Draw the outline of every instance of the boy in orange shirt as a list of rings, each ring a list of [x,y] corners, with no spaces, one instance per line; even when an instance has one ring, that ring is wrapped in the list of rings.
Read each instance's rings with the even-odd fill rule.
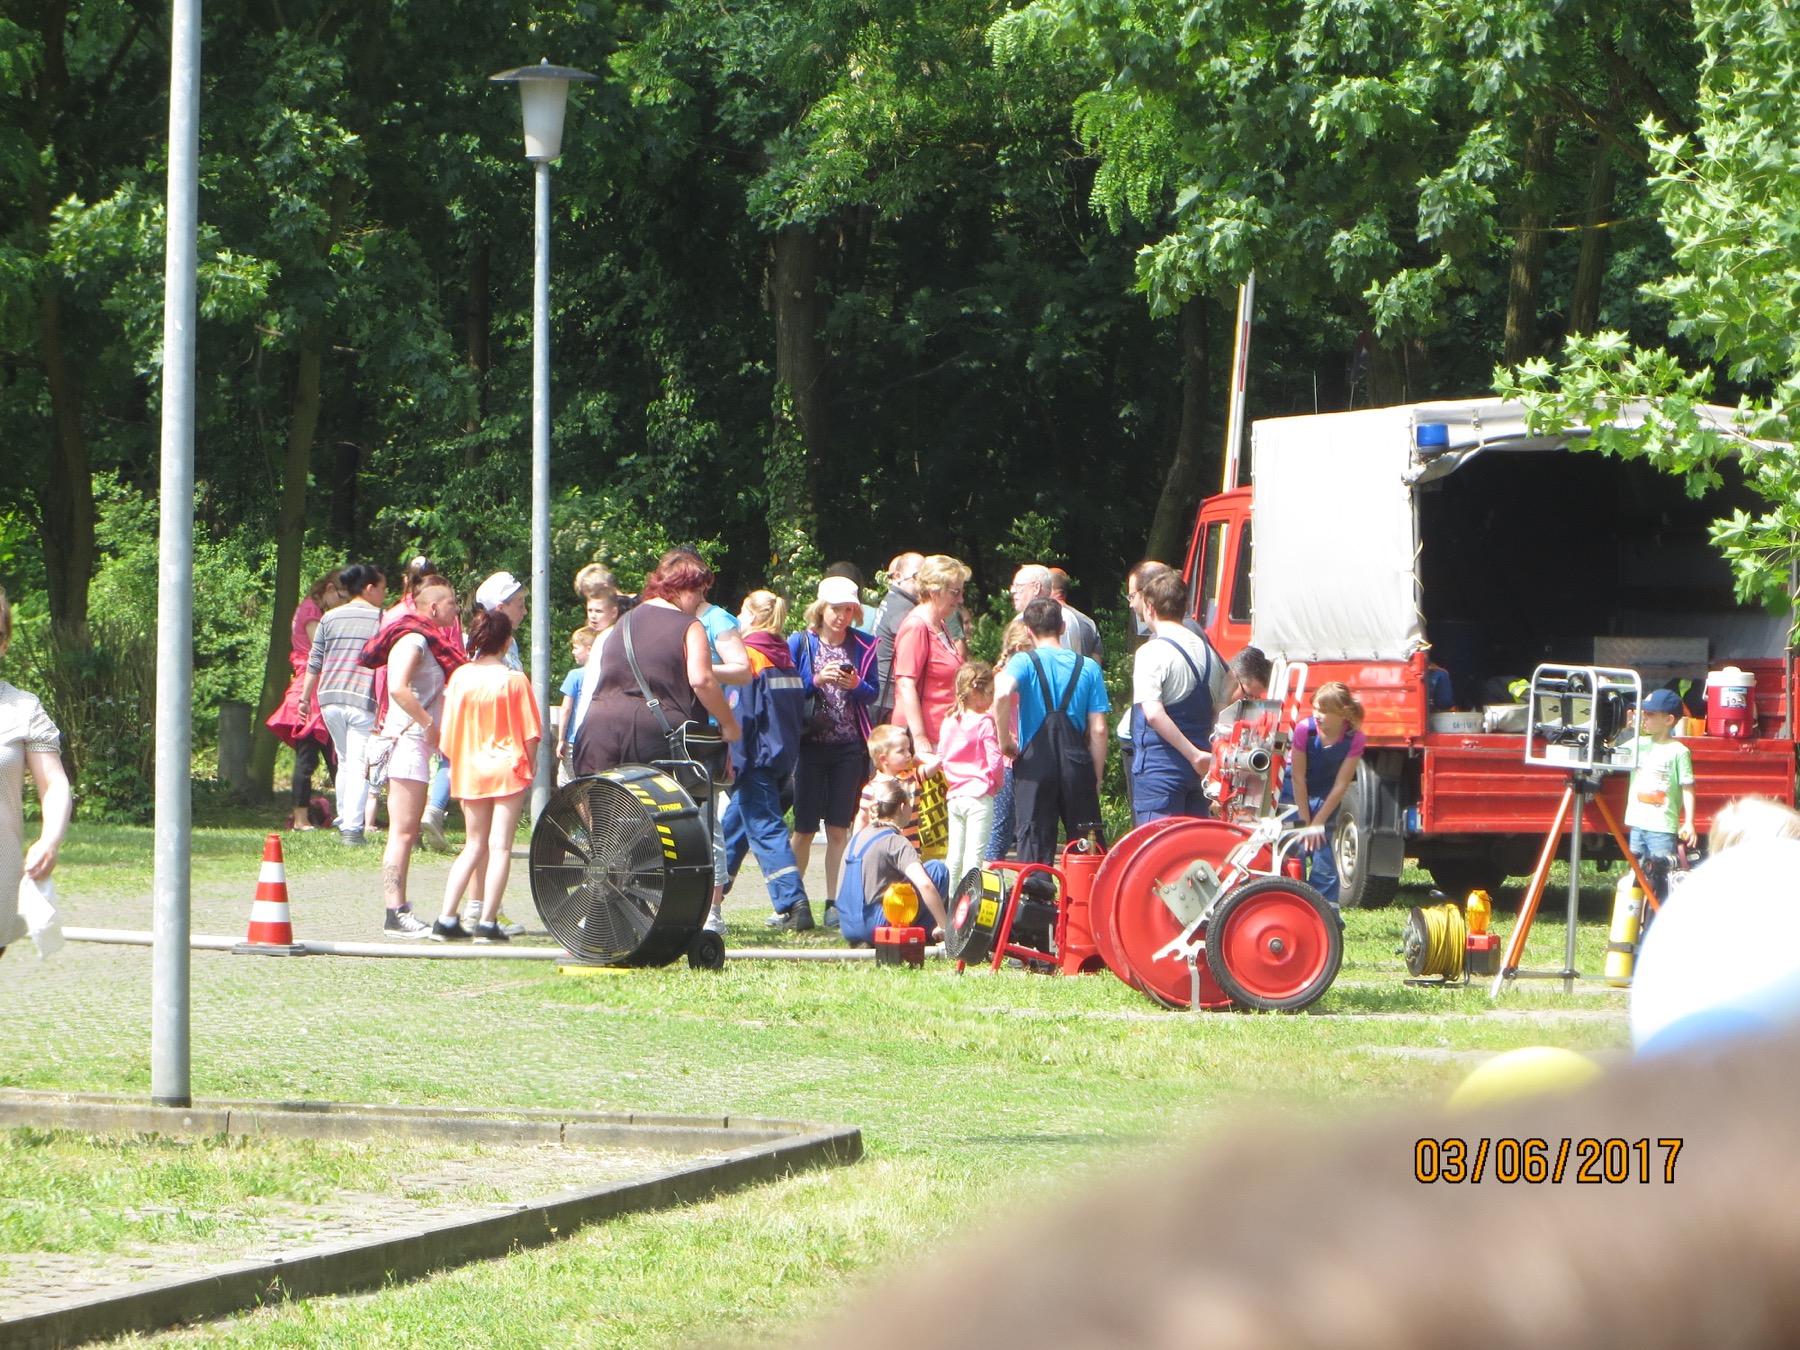
[[[858,815],[852,829],[852,834],[866,828],[873,817],[871,795],[877,785],[886,782],[897,782],[905,792],[912,808],[908,822],[900,831],[916,850],[920,843],[917,809],[919,790],[919,769],[915,760],[910,729],[892,724],[876,727],[867,742],[869,754],[876,770],[875,775],[862,791]]]

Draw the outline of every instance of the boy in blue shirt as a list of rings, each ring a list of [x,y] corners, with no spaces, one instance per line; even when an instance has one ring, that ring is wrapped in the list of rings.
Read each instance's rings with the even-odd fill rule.
[[[1063,839],[1086,837],[1090,832],[1103,842],[1099,796],[1107,749],[1109,704],[1099,664],[1061,646],[1062,608],[1054,599],[1040,598],[1027,605],[1020,618],[1034,637],[1035,649],[1015,655],[996,678],[994,712],[1002,753],[1013,758],[1014,805],[1018,827],[1017,859],[1021,862],[1053,863]]]

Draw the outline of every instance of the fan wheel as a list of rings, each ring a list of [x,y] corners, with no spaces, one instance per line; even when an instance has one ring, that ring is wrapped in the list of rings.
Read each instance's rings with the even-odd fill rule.
[[[946,956],[967,965],[977,965],[990,959],[1006,896],[1006,882],[999,873],[980,868],[971,868],[958,884],[949,905],[949,921],[945,933]]]
[[[726,960],[726,949],[723,937],[715,932],[704,930],[694,936],[688,947],[687,956],[690,967],[697,970],[718,971],[724,968]]]
[[[534,828],[530,845],[530,880],[534,904],[548,931],[573,954],[587,963],[622,966],[665,965],[686,953],[709,913],[712,870],[710,834],[700,810],[674,778],[648,766],[625,765],[567,784],[553,795]]]
[[[1328,901],[1309,884],[1284,877],[1260,877],[1239,885],[1220,899],[1207,921],[1206,960],[1218,985],[1237,1005],[1251,1010],[1297,1012],[1317,1001],[1334,982],[1342,960],[1342,931]]]

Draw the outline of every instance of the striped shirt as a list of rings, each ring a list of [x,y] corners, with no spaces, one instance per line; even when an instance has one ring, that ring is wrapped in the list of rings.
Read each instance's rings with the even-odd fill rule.
[[[328,612],[320,620],[307,661],[307,670],[320,676],[316,697],[318,707],[341,705],[372,712],[376,709],[375,670],[360,664],[360,656],[365,643],[377,633],[382,613],[375,607],[358,597]]]

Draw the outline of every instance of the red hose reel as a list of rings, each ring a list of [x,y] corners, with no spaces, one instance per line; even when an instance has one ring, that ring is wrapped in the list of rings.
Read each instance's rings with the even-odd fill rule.
[[[964,876],[952,901],[948,951],[962,966],[985,961],[996,971],[1010,957],[1035,970],[1068,974],[1110,969],[1121,980],[1168,1007],[1300,1011],[1318,1000],[1334,982],[1342,957],[1341,924],[1328,902],[1305,882],[1279,872],[1264,831],[1219,820],[1173,817],[1139,826],[1106,852],[1078,842],[1065,848],[1057,866],[993,862]]]

